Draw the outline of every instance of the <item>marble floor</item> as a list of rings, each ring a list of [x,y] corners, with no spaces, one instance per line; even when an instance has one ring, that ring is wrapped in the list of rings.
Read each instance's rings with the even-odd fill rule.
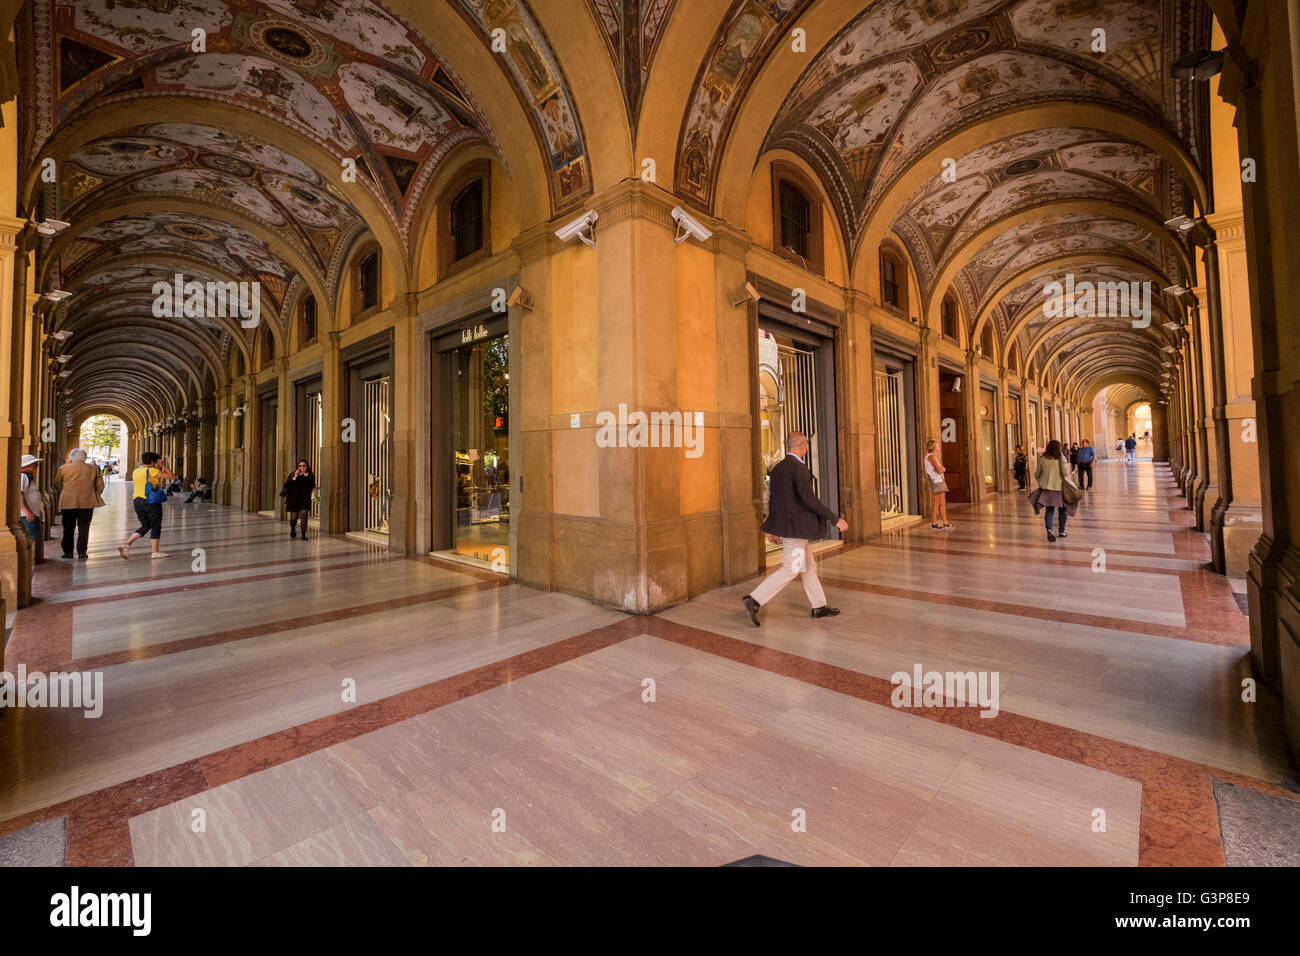
[[[1224,865],[1225,853],[1214,796],[1216,781],[1296,802],[1295,775],[1280,733],[1280,702],[1266,686],[1250,704],[1240,700],[1250,670],[1248,628],[1229,580],[1204,571],[1208,551],[1164,466],[1104,462],[1065,539],[1052,544],[1021,494],[953,511],[954,532],[934,533],[925,523],[821,554],[821,578],[840,617],[811,621],[800,586],[787,586],[752,628],[739,603],[754,581],[716,590],[653,617],[629,617],[569,596],[531,591],[487,570],[435,557],[400,557],[351,536],[291,540],[281,522],[177,498],[165,507],[163,561],[115,553],[130,524],[127,487],[115,481],[93,525],[89,561],[63,562],[53,541],[34,579],[35,603],[13,616],[4,668],[103,674],[102,717],[71,708],[9,708],[0,720],[0,841],[63,821],[68,865],[718,865],[758,854],[803,865]],[[946,696],[900,705],[893,675],[916,670],[997,678],[995,708]]]

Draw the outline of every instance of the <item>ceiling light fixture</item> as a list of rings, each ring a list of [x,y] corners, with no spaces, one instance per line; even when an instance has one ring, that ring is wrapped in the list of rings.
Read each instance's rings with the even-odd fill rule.
[[[36,229],[39,235],[47,237],[55,235],[69,227],[70,223],[65,221],[54,219],[46,219],[36,223]]]
[[[45,298],[55,302],[59,302],[67,299],[71,297],[72,293],[62,290],[52,290],[43,294]]]
[[[1170,72],[1171,78],[1188,82],[1205,81],[1222,72],[1226,50],[1213,51],[1209,50],[1196,50],[1188,53],[1178,59],[1171,65]]]

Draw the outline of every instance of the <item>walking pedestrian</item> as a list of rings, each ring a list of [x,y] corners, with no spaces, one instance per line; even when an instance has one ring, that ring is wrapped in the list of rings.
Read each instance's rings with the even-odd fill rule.
[[[1071,472],[1076,470],[1078,462],[1078,451],[1079,447],[1078,443],[1070,443],[1069,459]]]
[[[1018,483],[1018,490],[1024,490],[1026,487],[1028,464],[1028,458],[1024,451],[1022,446],[1017,445],[1015,449],[1015,455],[1013,461],[1013,468],[1014,476]]]
[[[940,459],[937,442],[930,438],[927,442],[927,453],[924,464],[927,476],[931,483],[932,499],[932,517],[931,530],[940,531],[952,531],[954,526],[948,521],[946,510],[946,495],[949,489],[944,478],[946,470]]]
[[[86,450],[74,447],[69,453],[67,462],[58,469],[53,484],[62,520],[62,558],[73,559],[74,534],[77,558],[84,559],[88,557],[88,535],[95,509],[105,505],[103,498],[104,480],[99,468],[88,462]]]
[[[809,546],[812,540],[822,537],[827,523],[833,523],[843,533],[849,525],[821,501],[814,490],[812,473],[805,462],[810,442],[804,434],[793,430],[786,437],[786,457],[769,472],[770,484],[769,513],[761,528],[773,540],[780,539],[782,546],[782,566],[762,581],[743,601],[751,623],[756,627],[760,626],[757,612],[796,576],[802,576],[804,588],[811,606],[811,617],[815,619],[838,615],[840,610],[829,606],[817,574],[816,560]]]
[[[41,523],[42,501],[39,488],[35,480],[37,466],[43,459],[26,453],[20,460],[20,492],[19,499],[21,524],[29,539],[33,541],[42,540],[42,527]]]
[[[141,465],[132,472],[134,487],[133,507],[141,525],[118,550],[122,559],[129,559],[130,546],[146,534],[150,535],[151,559],[162,559],[169,556],[160,550],[160,543],[162,520],[162,508],[167,499],[165,483],[174,480],[176,476],[170,469],[166,461],[155,452],[144,452],[141,457]]]
[[[1090,490],[1093,484],[1093,467],[1096,455],[1096,450],[1086,438],[1081,441],[1077,455],[1078,483],[1081,490]]]
[[[1130,464],[1135,462],[1135,452],[1137,443],[1135,434],[1131,433],[1124,443],[1124,447],[1127,455],[1127,460]]]
[[[1070,503],[1065,496],[1064,489],[1067,482],[1074,487],[1059,440],[1052,440],[1048,444],[1043,454],[1039,459],[1035,479],[1036,488],[1028,497],[1036,516],[1042,508],[1046,510],[1045,520],[1048,542],[1055,542],[1057,537],[1066,538],[1067,514],[1074,516],[1078,502]],[[1054,511],[1057,517],[1057,532],[1054,536],[1052,529]]]
[[[313,492],[316,486],[316,480],[307,459],[300,459],[294,471],[288,477],[282,489],[285,502],[285,512],[289,517],[291,529],[290,538],[297,538],[297,525],[301,521],[301,536],[304,541],[308,538],[307,532]]]

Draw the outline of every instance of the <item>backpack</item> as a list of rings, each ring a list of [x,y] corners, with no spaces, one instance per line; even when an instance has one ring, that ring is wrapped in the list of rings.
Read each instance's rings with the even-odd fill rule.
[[[157,484],[150,480],[150,473],[157,470],[152,468],[147,468],[146,472],[145,495],[145,499],[147,503],[152,504],[157,503],[161,504],[167,502],[167,494],[162,485]]]

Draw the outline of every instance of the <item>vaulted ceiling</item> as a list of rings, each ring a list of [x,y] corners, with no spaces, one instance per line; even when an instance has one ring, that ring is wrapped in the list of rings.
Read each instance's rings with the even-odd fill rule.
[[[169,401],[136,407],[139,419],[190,403],[211,384],[211,355],[224,363],[233,347],[250,357],[255,333],[231,321],[199,322],[184,335],[168,336],[151,324],[152,282],[178,272],[197,281],[258,281],[263,315],[281,351],[288,338],[284,317],[301,287],[332,307],[340,291],[342,264],[359,241],[373,237],[386,250],[400,279],[413,254],[426,193],[447,156],[467,143],[498,151],[496,135],[469,86],[428,38],[387,4],[363,0],[31,0],[18,20],[22,88],[19,133],[31,174],[32,202],[46,217],[74,224],[40,249],[37,289],[75,292],[57,307],[51,331],[69,332],[84,342],[107,322],[126,332],[111,340],[124,351],[132,341],[165,351],[191,374],[172,379],[187,386]],[[497,30],[506,40],[495,65],[522,105],[547,165],[553,209],[578,201],[592,189],[585,146],[566,78],[535,19],[523,4],[449,0],[456,14],[487,48]],[[127,392],[132,366],[111,361],[83,376],[82,350],[69,338],[63,348],[78,358],[59,367],[74,405],[85,409]],[[39,178],[46,158],[54,161],[57,177]]]
[[[282,351],[294,300],[308,291],[332,309],[350,251],[373,239],[394,262],[399,292],[410,278],[434,183],[449,157],[464,145],[495,155],[519,188],[537,192],[539,216],[557,216],[639,166],[639,138],[676,140],[670,186],[680,201],[705,213],[730,214],[718,196],[766,151],[791,150],[806,161],[823,184],[848,260],[868,263],[881,242],[896,242],[915,270],[921,322],[933,326],[945,295],[957,299],[972,343],[990,322],[1003,363],[1014,350],[1035,373],[1085,389],[1095,366],[1080,355],[1087,346],[1154,377],[1182,308],[1157,290],[1187,279],[1191,249],[1162,226],[1172,216],[1203,213],[1210,203],[1205,88],[1169,78],[1174,59],[1209,45],[1210,15],[1205,0],[719,0],[584,0],[559,7],[511,0],[30,0],[19,19],[21,141],[29,170],[27,199],[45,215],[73,224],[38,250],[37,292],[63,288],[75,294],[55,308],[49,329],[67,332],[64,392],[83,410],[127,394],[139,419],[188,404],[227,374],[233,350],[251,359],[255,333],[232,320],[193,321],[171,334],[152,313],[152,276],[259,282],[265,321]],[[1147,329],[1117,320],[1051,320],[1041,309],[1043,287],[1068,273],[1080,280],[1153,283],[1155,317]],[[166,382],[143,387],[133,362],[161,350]],[[854,265],[852,280],[871,293],[870,270]],[[58,164],[54,182],[41,178],[46,158]],[[646,118],[672,129],[647,135]],[[806,52],[790,45],[802,29]]]
[[[924,300],[917,312],[933,328],[940,300],[950,293],[961,303],[971,341],[992,321],[1003,363],[1014,345],[1042,374],[1048,361],[1057,373],[1068,364],[1042,311],[1044,286],[1072,274],[1076,280],[1151,282],[1158,310],[1179,312],[1159,291],[1187,278],[1188,254],[1162,225],[1167,219],[1205,207],[1208,121],[1203,86],[1175,82],[1169,68],[1183,54],[1209,45],[1210,14],[1204,4],[1170,0],[883,0],[867,6],[818,51],[777,111],[763,145],[799,153],[821,175],[852,256],[891,234],[905,247]],[[1156,320],[1138,335],[1096,338],[1154,373],[1172,331]],[[691,194],[707,204],[715,148],[682,171]],[[1080,344],[1101,335],[1103,319],[1061,320]],[[702,111],[683,136],[686,143],[723,127]],[[976,146],[944,154],[946,145],[960,140]]]

